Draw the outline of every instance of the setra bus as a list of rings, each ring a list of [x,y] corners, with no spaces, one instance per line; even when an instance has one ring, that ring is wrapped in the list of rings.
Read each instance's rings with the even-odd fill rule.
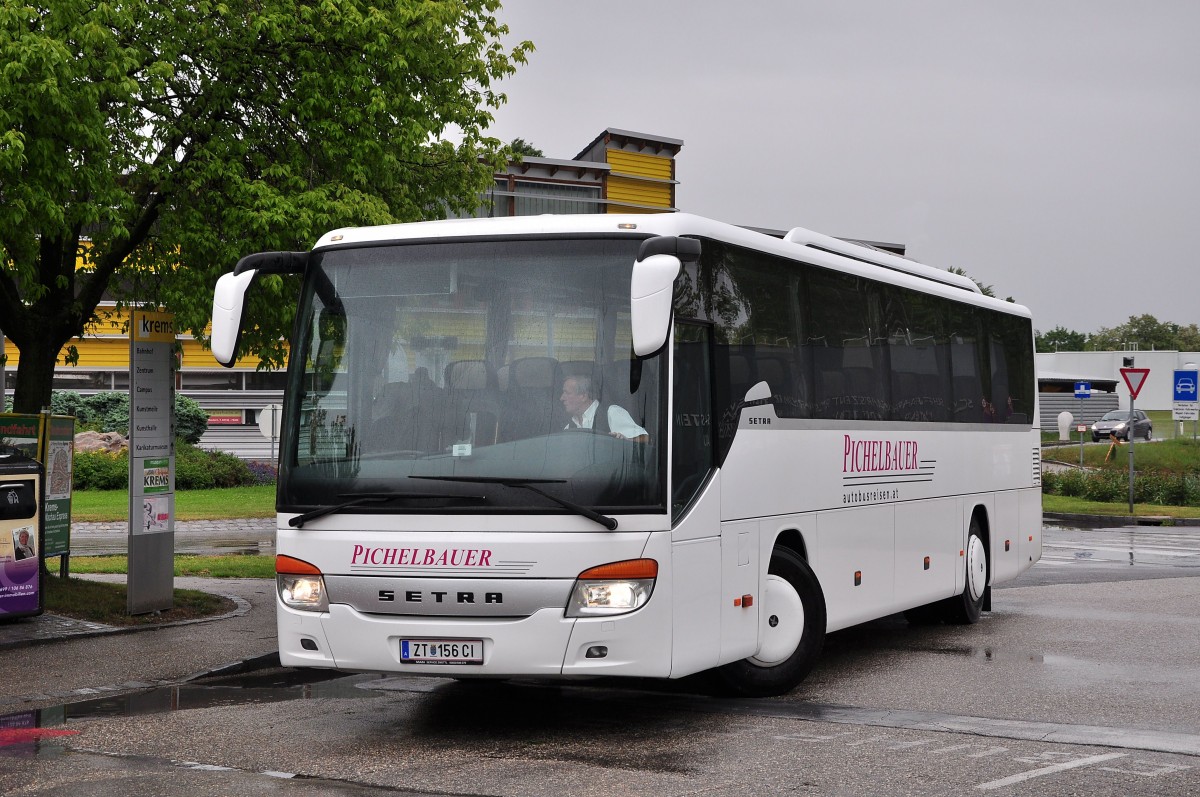
[[[766,696],[791,690],[810,671],[829,632],[902,611],[911,619],[974,623],[990,605],[990,584],[1013,578],[1041,557],[1040,442],[1030,313],[1021,306],[988,298],[968,279],[882,251],[797,228],[779,238],[687,214],[554,216],[457,220],[338,230],[323,236],[310,252],[254,253],[217,282],[211,348],[224,366],[236,360],[245,292],[259,274],[303,274],[288,368],[277,497],[278,636],[281,662],[288,666],[468,677],[611,675],[674,678],[712,669],[734,694]]]

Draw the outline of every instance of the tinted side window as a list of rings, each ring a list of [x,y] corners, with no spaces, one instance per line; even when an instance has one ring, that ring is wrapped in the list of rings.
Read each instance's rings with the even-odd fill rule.
[[[984,397],[981,340],[981,322],[977,308],[964,305],[951,305],[948,335],[950,355],[950,368],[953,402],[952,409],[954,422],[978,423],[984,421],[983,401]]]
[[[943,422],[952,420],[953,395],[950,390],[950,349],[945,327],[948,319],[946,303],[939,298],[900,288],[889,288],[887,301],[888,341],[892,396],[892,416],[893,420]]]
[[[1031,321],[825,268],[705,239],[700,262],[685,265],[675,289],[676,316],[712,322],[716,390],[713,411],[722,456],[732,441],[746,390],[763,380],[770,386],[775,411],[780,417],[919,422],[981,423],[985,422],[1030,423],[1033,417],[1035,395]]]
[[[1034,379],[1031,343],[1031,322],[1027,319],[992,313],[989,322],[989,336],[990,406],[985,409],[985,420],[1026,425],[1033,421],[1033,397],[1031,388]]]
[[[716,390],[713,410],[723,454],[733,438],[746,392],[761,380],[767,382],[776,413],[782,417],[810,417],[812,404],[807,365],[802,361],[799,340],[800,328],[798,299],[802,282],[801,264],[708,239],[702,240],[702,254],[698,263],[686,265],[675,287],[675,311],[678,317],[712,321]]]
[[[890,416],[890,383],[885,356],[886,345],[879,293],[868,280],[819,268],[812,268],[808,275],[809,312],[804,344],[814,369],[814,417],[836,419],[885,420]]]

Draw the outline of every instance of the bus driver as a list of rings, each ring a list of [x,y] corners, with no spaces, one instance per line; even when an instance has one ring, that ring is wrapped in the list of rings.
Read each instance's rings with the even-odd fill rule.
[[[592,379],[587,376],[572,376],[565,379],[560,399],[570,418],[570,422],[565,426],[568,430],[578,428],[591,429],[608,434],[618,440],[631,440],[635,442],[644,443],[649,440],[649,434],[645,429],[637,425],[627,411],[618,405],[608,405],[598,421],[596,416],[600,407],[599,401],[592,397]]]

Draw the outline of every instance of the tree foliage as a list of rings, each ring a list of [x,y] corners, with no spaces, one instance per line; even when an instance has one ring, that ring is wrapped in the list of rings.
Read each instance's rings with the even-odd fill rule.
[[[1035,331],[1035,343],[1037,352],[1077,351],[1084,351],[1088,338],[1086,334],[1058,326],[1046,333]]]
[[[544,153],[541,149],[519,137],[514,139],[509,146],[512,153],[517,156],[540,157],[544,157]]]
[[[1170,322],[1160,322],[1152,315],[1144,314],[1140,316],[1130,316],[1126,323],[1110,328],[1103,328],[1090,335],[1073,330],[1068,330],[1060,326],[1046,333],[1035,331],[1037,352],[1074,351],[1159,350],[1200,351],[1200,328],[1194,323],[1186,326]]]
[[[321,233],[336,226],[426,219],[472,209],[508,150],[484,132],[504,97],[492,86],[526,60],[528,42],[505,48],[496,0],[366,2],[362,0],[162,0],[158,2],[65,0],[0,3],[0,323],[21,352],[15,401],[19,411],[35,411],[49,400],[53,367],[64,344],[84,331],[105,293],[160,304],[176,312],[180,328],[203,334],[216,276],[252,250],[307,249]],[[244,343],[274,365],[282,362],[281,340],[292,304],[282,279],[272,278],[252,297]]]
[[[1185,327],[1169,322],[1159,322],[1153,315],[1144,314],[1139,316],[1130,316],[1127,322],[1111,328],[1103,328],[1092,335],[1089,343],[1091,350],[1121,350],[1129,348],[1140,350],[1197,350],[1191,347],[1200,337],[1195,324]]]
[[[960,267],[951,267],[946,270],[952,274],[966,277],[974,282],[979,288],[983,295],[994,298],[996,295],[993,286],[985,284],[969,275],[965,270]]]

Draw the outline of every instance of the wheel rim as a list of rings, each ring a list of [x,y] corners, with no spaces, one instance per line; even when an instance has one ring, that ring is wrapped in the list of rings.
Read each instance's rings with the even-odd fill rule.
[[[747,660],[760,667],[775,666],[787,660],[799,646],[804,630],[804,607],[800,596],[790,582],[780,576],[772,574],[767,577],[762,604],[764,631],[761,646],[756,655]],[[770,618],[776,618],[773,626]]]
[[[967,562],[967,585],[971,599],[973,602],[981,599],[986,588],[987,574],[986,551],[982,541],[979,537],[971,535],[966,552]]]

